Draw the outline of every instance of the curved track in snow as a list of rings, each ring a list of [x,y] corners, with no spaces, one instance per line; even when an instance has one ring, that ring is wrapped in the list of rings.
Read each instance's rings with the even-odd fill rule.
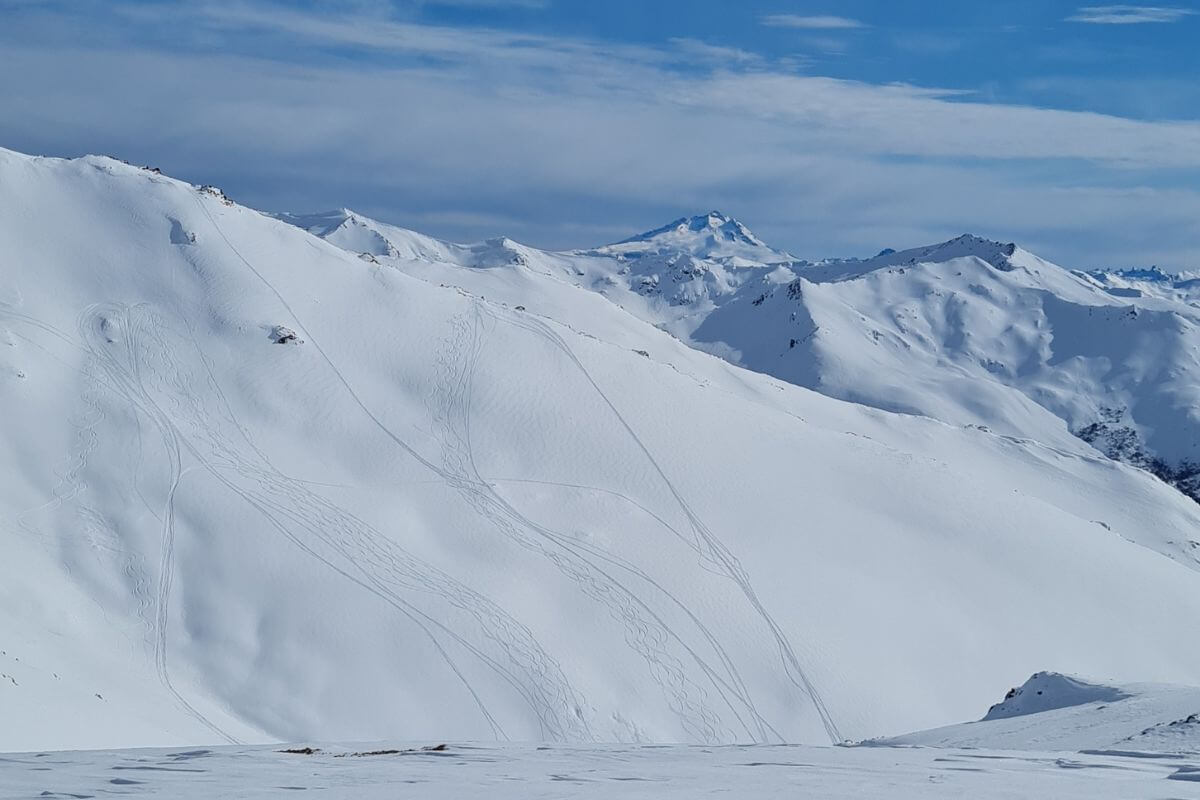
[[[832,743],[837,743],[844,740],[823,699],[804,669],[789,639],[759,599],[747,573],[733,553],[709,528],[687,502],[643,441],[564,340],[546,324],[528,315],[502,317],[492,314],[494,319],[525,329],[543,338],[561,351],[589,383],[657,473],[687,519],[695,535],[699,554],[717,570],[735,583],[769,631],[777,644],[783,665],[789,677],[810,699]]]

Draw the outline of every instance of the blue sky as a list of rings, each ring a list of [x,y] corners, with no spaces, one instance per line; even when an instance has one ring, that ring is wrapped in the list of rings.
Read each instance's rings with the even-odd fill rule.
[[[718,208],[738,217],[769,242],[807,257],[860,254],[933,242],[967,231],[1014,241],[1068,266],[1157,265],[1200,269],[1200,9],[1193,0],[1151,5],[1018,0],[785,2],[510,0],[372,0],[280,3],[261,0],[0,0],[0,146],[51,156],[106,152],[192,181],[218,183],[241,202],[263,209],[305,211],[341,206],[447,238],[469,240],[504,234],[541,247],[587,246],[623,237],[686,213]]]

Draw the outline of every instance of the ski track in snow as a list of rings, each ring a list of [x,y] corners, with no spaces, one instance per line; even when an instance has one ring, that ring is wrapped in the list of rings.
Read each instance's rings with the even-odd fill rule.
[[[91,356],[103,369],[111,387],[140,414],[151,420],[159,432],[168,457],[171,483],[161,516],[162,530],[157,588],[155,592],[154,643],[155,666],[160,682],[186,712],[219,737],[234,744],[240,742],[194,707],[175,687],[170,675],[168,655],[170,594],[174,575],[175,525],[174,505],[176,493],[184,473],[179,436],[170,418],[159,409],[142,385],[139,364],[140,338],[143,332],[122,308],[92,306],[84,310],[79,319],[79,334]],[[104,331],[105,325],[118,325],[120,330],[119,337],[132,368],[127,371],[103,344],[116,344]]]
[[[280,293],[232,244],[200,197],[194,200],[235,256],[272,292],[353,399],[381,431],[413,458],[457,489],[479,514],[519,543],[528,546],[530,539],[519,531],[532,531],[558,544],[559,550],[546,555],[564,571],[582,563],[575,544],[524,517],[479,477],[472,464],[470,473],[464,473],[464,464],[471,464],[469,444],[469,382],[481,342],[478,337],[479,305],[472,323],[472,340],[466,355],[468,366],[458,377],[457,397],[468,397],[463,407],[464,435],[445,435],[444,446],[451,454],[440,468],[424,457],[381,421],[377,415],[364,404],[347,379]],[[671,690],[686,729],[700,741],[716,741],[722,737],[719,717],[703,705],[707,693],[700,686],[692,690],[685,668],[662,649],[663,637],[674,637],[724,695],[723,688],[738,697],[755,725],[743,725],[754,740],[782,739],[757,712],[739,675],[713,635],[704,633],[720,655],[727,677],[720,677],[706,661],[667,628],[639,598],[593,563],[576,580],[594,580],[598,574],[606,588],[616,588],[621,605],[614,606],[618,619],[628,620],[636,648],[647,658],[656,681],[671,680],[676,688]],[[728,571],[765,621],[778,642],[789,677],[810,696],[832,741],[842,739],[782,633],[761,607],[739,565],[688,506],[642,442],[561,338],[545,326],[527,328],[529,332],[547,339],[570,359],[613,411],[619,421],[660,474],[706,548],[706,556]],[[551,736],[556,739],[585,740],[592,738],[584,718],[585,702],[570,689],[560,692],[561,697],[576,697],[566,703],[582,736]],[[465,446],[464,462],[453,469],[455,448]],[[644,615],[655,620],[654,632],[647,626]],[[575,564],[566,563],[564,553],[570,553]],[[613,597],[602,589],[597,590],[601,597]]]
[[[807,675],[787,637],[759,600],[747,574],[738,560],[727,547],[708,527],[685,500],[649,449],[564,340],[547,325],[539,320],[526,316],[518,318],[492,316],[494,318],[527,330],[542,337],[564,353],[607,405],[628,435],[645,456],[677,503],[689,522],[701,547],[700,554],[737,585],[776,641],[785,670],[790,678],[811,700],[832,743],[841,742],[843,738],[819,693]]]
[[[168,457],[171,483],[161,512],[162,536],[154,627],[155,667],[165,688],[197,720],[229,742],[234,738],[194,708],[172,684],[168,662],[169,612],[175,553],[175,503],[187,470],[202,468],[261,512],[273,526],[302,548],[399,608],[427,634],[472,695],[498,738],[504,732],[438,639],[437,628],[499,672],[533,707],[546,739],[584,741],[594,739],[586,720],[586,700],[570,687],[558,664],[538,646],[529,630],[474,593],[412,558],[386,537],[273,468],[233,417],[210,368],[206,379],[236,431],[250,446],[253,464],[229,444],[229,437],[206,419],[184,376],[171,374],[163,321],[144,308],[92,308],[80,317],[79,332],[92,359],[106,372],[106,382],[157,428]],[[645,659],[652,677],[663,686],[686,730],[700,742],[729,738],[705,688],[694,683],[674,649],[694,663],[752,741],[783,740],[757,709],[733,661],[718,639],[692,611],[639,567],[545,527],[524,516],[478,474],[470,444],[470,391],[485,318],[519,327],[557,347],[590,384],[659,475],[688,520],[693,537],[667,526],[700,556],[704,566],[734,581],[776,639],[787,675],[811,699],[832,742],[842,738],[789,643],[760,603],[739,563],[685,501],[646,446],[560,336],[543,324],[527,319],[500,318],[474,300],[472,320],[457,322],[457,337],[439,366],[448,382],[441,390],[442,466],[431,463],[381,421],[361,400],[348,380],[280,294],[238,251],[200,197],[194,199],[230,251],[274,294],[359,407],[397,445],[457,491],[480,516],[520,546],[540,552],[627,627],[627,642]],[[402,591],[437,591],[455,608],[469,609],[515,669],[505,666],[400,597]],[[613,569],[631,575],[685,614],[717,660],[712,663],[666,622],[631,585],[616,578]],[[338,568],[296,536],[297,526],[343,556],[349,568]],[[112,357],[104,325],[119,325],[125,364]],[[165,412],[147,387],[148,378],[170,388],[172,408]],[[74,344],[72,336],[6,309],[8,314]],[[167,374],[156,374],[151,348]],[[191,438],[182,435],[173,419],[191,429]],[[185,451],[198,463],[184,468]]]
[[[230,438],[206,420],[188,381],[181,375],[160,375],[154,364],[168,368],[170,349],[162,339],[167,326],[147,307],[96,306],[86,309],[79,319],[79,333],[91,361],[104,372],[104,383],[157,429],[170,464],[170,484],[162,511],[156,514],[162,525],[158,587],[154,598],[153,639],[156,670],[164,687],[188,713],[227,742],[237,740],[201,713],[175,688],[170,675],[168,655],[170,597],[174,573],[176,497],[187,471],[203,468],[261,512],[278,529],[311,554],[329,563],[301,541],[291,528],[297,525],[321,539],[323,532],[338,529],[342,511],[271,467],[233,416],[210,368],[206,379],[230,422],[262,463],[250,464],[229,444]],[[717,741],[731,734],[720,730],[720,717],[706,706],[707,691],[692,682],[681,662],[668,651],[668,641],[674,641],[694,660],[754,741],[783,740],[755,708],[744,684],[720,643],[684,605],[639,568],[544,527],[523,516],[478,475],[470,447],[469,400],[471,376],[482,342],[478,333],[483,320],[476,305],[465,369],[446,365],[454,381],[439,420],[444,422],[444,470],[416,457],[457,490],[480,515],[520,545],[540,551],[629,627],[629,643],[647,660],[652,675],[674,699],[673,705],[687,730],[699,741]],[[549,656],[540,652],[524,681],[456,636],[457,640],[507,678],[537,710],[543,734],[551,740],[587,741],[592,739],[582,710],[587,703],[569,688]],[[365,582],[344,570],[337,570],[403,608],[396,589],[415,589],[437,573],[428,563],[405,568],[400,582],[389,587],[378,571],[380,564],[395,563],[395,554],[372,553],[370,544],[346,551],[346,544],[360,537],[344,532],[332,542],[353,568],[367,573]],[[723,675],[667,625],[629,586],[619,582],[597,562],[606,562],[641,579],[687,614],[719,657]],[[493,620],[483,625],[510,654],[514,643],[532,637],[515,635],[516,620]],[[267,483],[260,493],[234,484],[223,471]],[[560,674],[558,697],[533,696],[544,692],[550,670]],[[432,617],[404,609],[436,643],[429,625],[441,626]],[[168,391],[173,413],[164,412],[147,383]],[[70,484],[94,446],[94,438],[60,484]],[[499,738],[505,735],[481,698],[468,687]],[[530,331],[562,349],[567,345],[553,333],[536,327]],[[395,545],[377,532],[370,533],[374,546],[395,550]],[[181,435],[174,420],[181,419],[202,442]],[[467,605],[472,592],[457,586],[459,608]],[[551,551],[520,531],[531,531],[556,547]],[[700,545],[668,525],[672,532],[699,553]],[[564,724],[556,710],[569,709],[574,719]],[[115,359],[108,348],[122,344],[123,360]],[[452,671],[463,676],[443,648],[438,644]],[[79,491],[73,487],[54,499],[58,503]],[[35,325],[66,340],[71,339],[47,325]],[[183,468],[185,450],[198,462]],[[463,428],[457,430],[451,419],[460,414]],[[119,331],[115,339],[104,330],[108,325]],[[207,459],[196,443],[207,445]],[[583,368],[568,350],[572,363]],[[528,652],[540,651],[534,642]],[[362,529],[361,520],[349,523]]]
[[[703,704],[704,691],[691,683],[682,664],[666,650],[665,642],[672,638],[682,642],[630,589],[615,580],[599,566],[577,552],[581,545],[528,519],[498,495],[478,473],[470,443],[470,394],[475,363],[482,346],[479,330],[481,322],[477,312],[471,322],[455,320],[459,335],[439,360],[446,378],[438,386],[444,393],[440,399],[437,420],[442,430],[443,456],[447,471],[460,477],[457,486],[467,495],[468,502],[503,534],[521,546],[545,556],[577,584],[585,594],[609,608],[614,618],[623,622],[628,629],[627,642],[645,658],[656,681],[674,697],[674,709],[688,731],[702,741],[714,741],[719,738],[719,718]],[[692,656],[708,671],[707,665],[693,651]],[[465,353],[461,352],[464,337],[470,340]],[[521,531],[533,533],[535,538]]]
[[[255,447],[253,461],[229,445],[232,438],[210,420],[186,381],[178,380],[169,398],[178,405],[173,411],[192,434],[183,438],[143,387],[130,384],[130,371],[111,361],[107,364],[129,400],[166,428],[168,441],[183,445],[212,476],[259,511],[276,529],[321,561],[401,610],[431,638],[452,671],[460,676],[499,738],[506,738],[499,725],[440,642],[435,628],[477,656],[520,691],[538,714],[548,738],[578,738],[563,730],[554,709],[563,707],[562,698],[550,696],[556,683],[549,660],[520,624],[477,593],[449,578],[431,565],[412,556],[378,531],[274,468]],[[402,593],[433,593],[452,606],[473,616],[479,629],[486,633],[502,656],[489,655],[402,597]],[[165,624],[170,585],[170,554],[173,549],[173,502],[179,474],[168,497],[164,538],[164,561],[159,602],[160,653],[165,664]],[[314,540],[330,547],[346,565],[337,566],[308,543]],[[230,415],[226,425],[245,432]],[[218,394],[218,401],[228,413],[229,404]],[[158,342],[162,354],[171,352],[170,348]],[[127,313],[149,314],[144,310],[123,310]],[[501,664],[501,657],[513,662],[514,666]],[[145,366],[145,355],[134,355]]]
[[[134,551],[120,546],[119,536],[102,514],[84,502],[81,496],[88,487],[82,476],[99,444],[98,429],[106,417],[99,398],[101,383],[96,374],[97,367],[93,358],[88,360],[82,371],[83,387],[81,394],[82,411],[75,414],[67,421],[75,430],[71,451],[63,468],[56,471],[57,480],[51,491],[51,499],[39,506],[19,512],[14,517],[20,529],[33,539],[43,538],[30,518],[41,516],[49,517],[58,510],[68,511],[78,523],[84,537],[98,556],[122,559],[121,569],[134,596],[136,616],[147,630],[147,641],[151,640],[154,623],[150,616],[151,599],[142,557]],[[73,338],[59,329],[0,304],[0,315],[41,330],[77,347]]]
[[[432,567],[403,554],[401,558],[410,562],[404,571],[407,579],[423,589],[440,592],[452,605],[476,615],[481,629],[505,657],[520,664],[518,676],[426,613],[414,612],[426,624],[441,629],[499,673],[523,696],[537,715],[545,737],[554,740],[590,741],[593,737],[577,710],[583,705],[567,682],[556,662],[536,642],[526,627],[472,590],[456,583]],[[451,485],[454,479],[420,454],[386,425],[364,403],[310,330],[305,327],[280,293],[241,254],[228,239],[198,196],[196,201],[217,232],[235,255],[277,298],[350,396],[376,427],[410,456]],[[368,532],[373,544],[394,551],[382,555],[369,553],[349,559],[355,568],[362,569],[363,562],[398,564],[396,553],[403,553],[396,545],[358,520],[346,515],[358,527]],[[474,690],[470,690],[480,705],[481,711],[499,735],[503,735]],[[382,594],[394,604],[404,605],[395,592],[384,590]],[[367,575],[366,584],[380,589],[378,575]],[[255,497],[256,508],[270,509],[270,503]],[[275,470],[271,476],[279,483],[284,477]],[[441,583],[432,587],[420,585],[434,579]],[[276,511],[289,515],[289,508],[277,506]],[[318,502],[327,509],[333,506],[321,498]],[[315,526],[312,533],[320,536],[321,526]],[[293,493],[301,491],[299,486],[292,485]],[[287,536],[286,526],[276,523]],[[462,677],[451,661],[450,667]],[[304,492],[311,500],[316,496]]]

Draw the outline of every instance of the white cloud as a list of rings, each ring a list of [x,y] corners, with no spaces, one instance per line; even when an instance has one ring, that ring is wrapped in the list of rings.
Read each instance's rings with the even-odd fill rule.
[[[761,17],[760,21],[764,26],[806,29],[852,29],[865,27],[863,23],[855,19],[837,16],[824,15],[818,16],[805,16],[793,14],[774,14]]]
[[[1200,265],[1200,191],[1157,186],[1147,176],[1164,167],[1182,177],[1200,165],[1200,122],[1144,122],[1106,115],[977,102],[969,95],[935,88],[872,84],[796,74],[743,51],[686,39],[656,48],[473,28],[459,29],[223,4],[171,8],[181,27],[226,54],[196,47],[154,47],[125,39],[102,48],[2,39],[6,69],[0,72],[0,144],[55,154],[107,151],[197,182],[221,182],[240,200],[265,208],[302,210],[341,205],[458,240],[505,234],[546,246],[586,246],[647,227],[694,208],[725,207],[788,250],[816,256],[917,244],[970,230],[1041,245],[1068,263],[1128,261],[1142,249],[1164,265]],[[160,25],[142,7],[122,28]],[[327,44],[337,57],[316,57]]]
[[[743,64],[760,63],[764,60],[757,54],[743,49],[711,44],[703,41],[689,38],[676,37],[668,40],[682,55],[692,57],[700,62],[718,64]]]
[[[1186,17],[1198,13],[1195,10],[1175,7],[1153,7],[1119,4],[1121,5],[1088,6],[1079,8],[1074,15],[1067,18],[1068,21],[1098,24],[1170,23],[1179,21]]]
[[[549,0],[421,0],[426,5],[447,6],[469,8],[498,8],[505,7],[539,9],[549,7]]]

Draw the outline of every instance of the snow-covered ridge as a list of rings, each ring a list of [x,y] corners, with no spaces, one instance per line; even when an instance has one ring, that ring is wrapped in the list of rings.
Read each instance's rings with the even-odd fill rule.
[[[884,269],[909,267],[921,264],[936,264],[964,258],[976,258],[1001,271],[1008,271],[1022,267],[1036,268],[1049,265],[1013,243],[1003,243],[970,234],[964,234],[944,242],[898,251],[888,248],[869,259],[843,258],[824,259],[818,262],[804,262],[805,268],[799,272],[806,280],[824,282],[853,279]]]
[[[1006,270],[1014,268],[1012,260],[1019,250],[1014,243],[1002,243],[969,234],[964,234],[956,238],[937,244],[898,252],[884,253],[869,261],[880,266],[889,265],[927,263],[939,263],[959,258],[970,257],[980,258],[997,269]]]

